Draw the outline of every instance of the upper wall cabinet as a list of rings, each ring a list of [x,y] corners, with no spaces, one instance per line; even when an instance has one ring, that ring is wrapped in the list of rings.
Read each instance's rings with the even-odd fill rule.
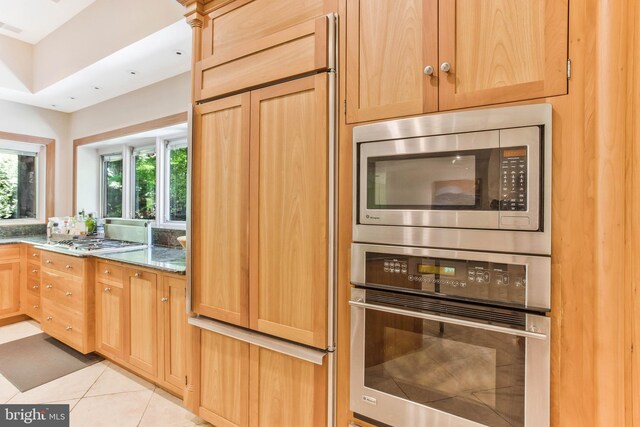
[[[205,100],[248,89],[331,67],[327,53],[330,20],[326,15],[337,10],[336,0],[236,0],[209,13],[204,20],[202,32],[202,60],[195,65],[195,88],[196,100]]]
[[[347,121],[351,123],[431,112],[567,94],[568,0],[410,0],[392,3],[385,0],[347,0]]]

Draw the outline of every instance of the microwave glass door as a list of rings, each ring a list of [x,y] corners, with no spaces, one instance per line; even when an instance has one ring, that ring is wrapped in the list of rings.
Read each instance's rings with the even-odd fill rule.
[[[360,222],[366,224],[491,229],[497,229],[506,224],[512,223],[528,226],[532,225],[530,210],[537,209],[537,202],[532,205],[529,200],[530,158],[538,156],[532,154],[531,140],[539,141],[539,128],[533,127],[527,132],[505,133],[514,137],[502,142],[502,131],[490,131],[366,143],[360,146]],[[525,218],[514,221],[501,221],[501,212],[507,213],[509,217]]]

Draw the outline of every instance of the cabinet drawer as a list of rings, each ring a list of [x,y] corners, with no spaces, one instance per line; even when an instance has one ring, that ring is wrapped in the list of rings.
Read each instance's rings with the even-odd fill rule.
[[[41,321],[41,315],[42,311],[41,306],[40,295],[36,293],[31,292],[27,292],[26,297],[26,302],[24,308],[25,313],[29,316],[36,320]]]
[[[50,269],[66,273],[67,274],[78,276],[83,276],[84,259],[76,257],[54,253],[46,251],[43,251],[42,256],[42,265],[43,269]]]
[[[124,270],[122,266],[104,262],[98,262],[96,272],[96,279],[99,281],[117,282],[122,287],[124,273],[123,272]]]
[[[71,309],[79,311],[83,311],[83,298],[84,292],[82,280],[74,278],[62,276],[45,270],[42,274],[41,296],[55,304],[60,304]]]
[[[35,263],[30,260],[29,261],[31,262],[28,262],[26,268],[27,276],[29,279],[29,281],[36,280],[34,281],[38,281],[40,280],[40,276],[41,268],[40,263]]]
[[[17,245],[0,245],[0,259],[5,260],[16,259],[20,259],[20,247]]]
[[[41,250],[37,249],[32,246],[28,246],[26,255],[28,261],[33,261],[39,263],[41,258]]]
[[[39,296],[41,293],[41,282],[40,278],[36,279],[34,279],[30,277],[27,278],[27,283],[26,288],[28,292]]]
[[[80,313],[73,312],[57,306],[49,301],[43,299],[42,304],[42,320],[41,324],[43,331],[52,336],[77,349],[81,350],[84,324],[84,319]]]

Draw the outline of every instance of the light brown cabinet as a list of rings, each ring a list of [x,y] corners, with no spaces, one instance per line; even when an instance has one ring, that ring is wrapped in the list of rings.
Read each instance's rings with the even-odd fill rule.
[[[94,273],[92,260],[46,251],[41,251],[41,278],[40,291],[42,311],[42,330],[46,333],[85,354],[95,350],[94,311],[95,302],[93,280]]]
[[[319,348],[327,346],[328,161],[327,74],[318,74],[197,106],[194,119],[193,235],[199,237],[192,242],[194,311],[207,316]]]
[[[41,281],[41,275],[40,250],[26,244],[25,249],[25,255],[26,277],[23,282],[27,288],[21,295],[24,299],[20,305],[25,314],[40,322],[42,315],[40,291]]]
[[[327,386],[327,364],[319,365],[215,333],[209,331],[201,330],[200,415],[214,425],[227,427],[298,426],[319,426],[326,425]]]
[[[18,252],[18,258],[14,257],[10,254],[0,255],[0,316],[18,313],[20,309],[20,265],[19,248],[16,248]]]
[[[187,317],[185,307],[186,281],[184,276],[167,273],[161,273],[113,262],[98,261],[96,271],[96,336],[98,352],[142,375],[178,395],[183,396],[186,380],[186,339]]]
[[[567,94],[568,0],[542,0],[409,0],[392,4],[385,0],[347,0],[347,121],[351,123],[431,112]]]

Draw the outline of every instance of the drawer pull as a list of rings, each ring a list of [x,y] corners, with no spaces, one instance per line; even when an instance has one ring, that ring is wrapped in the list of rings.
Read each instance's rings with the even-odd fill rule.
[[[105,289],[104,287],[104,292],[107,293],[111,292],[111,288],[110,287],[106,287]]]
[[[38,309],[39,307],[39,305],[34,305],[33,307],[34,309]]]
[[[112,273],[108,270],[105,270],[104,273],[106,275],[108,275]]]
[[[68,291],[66,293],[65,291],[65,296],[72,296],[72,292]]]
[[[66,266],[65,264],[65,268],[67,269],[71,269],[72,267],[72,266],[67,264]]]
[[[168,298],[166,297],[164,297],[159,301],[164,302],[168,302]]]
[[[34,285],[33,284],[32,289],[37,290],[39,289],[39,285]]]
[[[72,330],[72,326],[66,326],[65,329],[66,331],[70,331]]]
[[[52,262],[52,261],[47,259],[46,261],[45,259],[45,263],[47,264],[51,264]]]
[[[48,289],[54,288],[53,287],[53,285],[52,284],[48,284],[44,287]]]
[[[53,317],[51,316],[47,316],[49,317],[46,317],[47,322],[48,321],[52,321]]]
[[[142,273],[138,272],[137,271],[134,275],[134,277],[141,277]]]
[[[38,269],[34,269],[33,268],[32,273],[38,273],[39,270]]]
[[[40,255],[38,253],[34,253],[33,252],[32,257],[37,257]]]

